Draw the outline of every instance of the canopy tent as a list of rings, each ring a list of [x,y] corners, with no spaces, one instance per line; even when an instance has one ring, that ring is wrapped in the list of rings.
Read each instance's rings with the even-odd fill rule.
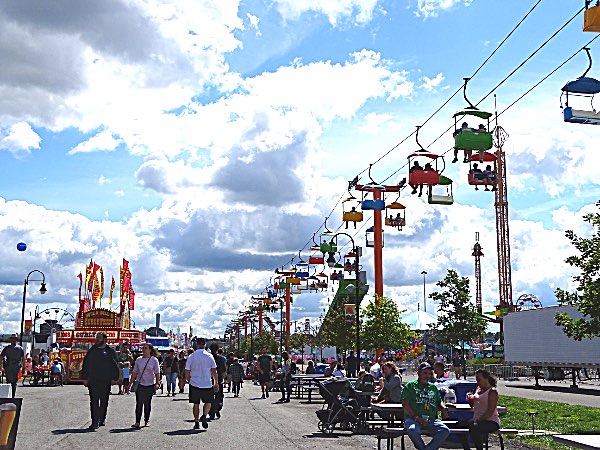
[[[437,321],[436,317],[423,311],[419,310],[413,312],[402,318],[402,322],[408,324],[411,330],[416,331],[422,331],[431,329],[433,324],[435,324]]]

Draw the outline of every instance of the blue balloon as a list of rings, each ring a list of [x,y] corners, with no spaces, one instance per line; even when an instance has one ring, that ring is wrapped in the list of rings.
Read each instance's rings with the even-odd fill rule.
[[[26,244],[21,242],[17,244],[17,250],[23,252],[21,251],[25,251],[27,249],[27,245]]]

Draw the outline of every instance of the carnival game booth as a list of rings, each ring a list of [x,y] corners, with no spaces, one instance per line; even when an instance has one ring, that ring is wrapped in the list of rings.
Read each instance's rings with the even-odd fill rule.
[[[57,330],[56,341],[66,348],[61,348],[60,355],[66,369],[67,382],[76,382],[81,381],[81,372],[84,358],[87,351],[95,342],[95,337],[98,332],[103,332],[107,334],[108,345],[113,346],[126,342],[133,346],[137,346],[144,342],[146,338],[144,332],[131,328],[130,312],[134,309],[134,303],[135,293],[132,287],[128,262],[124,258],[120,273],[119,301],[117,311],[106,308],[96,307],[96,303],[100,303],[104,293],[104,276],[102,268],[92,261],[86,266],[85,291],[82,296],[83,277],[80,272],[79,307],[74,330]],[[108,304],[112,305],[113,290],[115,289],[115,281],[113,276]]]

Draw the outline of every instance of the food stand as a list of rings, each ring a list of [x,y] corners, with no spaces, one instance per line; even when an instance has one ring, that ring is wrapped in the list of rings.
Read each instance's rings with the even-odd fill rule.
[[[128,262],[124,258],[120,273],[120,293],[118,310],[113,310],[96,306],[102,299],[104,287],[102,268],[92,261],[86,268],[86,282],[84,295],[82,297],[83,275],[79,274],[80,283],[79,296],[79,308],[73,330],[58,330],[56,334],[56,341],[66,347],[61,349],[60,354],[66,370],[67,382],[77,382],[81,380],[81,372],[84,358],[87,351],[95,341],[95,337],[98,332],[104,332],[107,336],[108,345],[114,345],[127,342],[133,345],[138,345],[145,341],[145,333],[141,331],[131,328],[130,312],[134,309],[134,296]],[[112,296],[115,285],[113,277],[108,305],[112,304]]]

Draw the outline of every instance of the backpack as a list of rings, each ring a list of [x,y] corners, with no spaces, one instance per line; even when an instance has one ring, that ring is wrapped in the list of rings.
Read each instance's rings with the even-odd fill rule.
[[[290,364],[290,374],[292,375],[297,373],[297,366],[295,362],[293,360]]]

